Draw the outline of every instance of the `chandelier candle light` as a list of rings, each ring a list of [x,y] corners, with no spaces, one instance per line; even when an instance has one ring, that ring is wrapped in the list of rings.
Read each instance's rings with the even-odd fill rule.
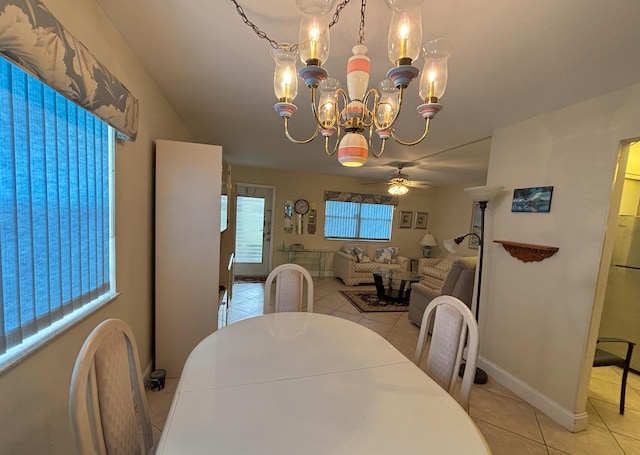
[[[424,132],[416,141],[405,142],[397,137],[394,126],[402,107],[404,91],[420,71],[411,64],[419,57],[422,40],[422,18],[420,6],[423,0],[385,0],[391,10],[391,21],[388,36],[388,57],[394,65],[377,89],[369,89],[370,61],[364,41],[366,0],[361,0],[361,16],[358,42],[352,49],[353,54],[347,62],[347,93],[341,88],[338,80],[331,78],[322,66],[329,56],[330,40],[329,28],[337,21],[341,10],[351,0],[346,0],[339,4],[329,24],[328,18],[336,0],[295,0],[302,13],[298,44],[280,44],[271,40],[273,57],[275,61],[274,90],[278,102],[274,107],[284,121],[284,133],[289,140],[298,144],[305,144],[314,140],[319,134],[324,137],[325,151],[330,156],[337,152],[339,162],[345,166],[356,167],[366,163],[370,148],[374,157],[380,157],[384,152],[386,140],[390,137],[402,145],[411,146],[420,143],[428,135],[431,119],[444,107],[437,102],[444,94],[447,82],[447,63],[452,45],[447,40],[437,39],[429,42],[422,47],[425,62],[420,80],[419,96],[423,102],[416,110],[425,120]],[[311,109],[316,122],[315,132],[308,139],[296,140],[289,132],[288,121],[298,108],[293,104],[297,91],[297,73],[311,91]],[[374,129],[381,140],[380,152],[373,149],[372,138]],[[329,139],[337,131],[337,141],[330,151]],[[298,57],[305,66],[296,71]],[[363,135],[368,128],[368,141]]]

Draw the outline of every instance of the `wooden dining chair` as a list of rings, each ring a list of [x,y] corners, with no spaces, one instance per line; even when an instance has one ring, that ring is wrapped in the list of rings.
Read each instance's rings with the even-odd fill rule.
[[[459,402],[468,413],[469,396],[475,373],[478,353],[479,337],[476,319],[470,309],[460,300],[450,295],[442,295],[432,300],[425,310],[422,320],[414,362],[420,367],[425,353],[427,354],[425,372]],[[456,397],[455,390],[463,352],[467,346],[466,364],[461,386]],[[428,341],[428,328],[431,318],[435,317],[428,352],[425,348]]]
[[[264,300],[264,313],[266,314],[272,311],[271,304],[272,285],[275,279],[275,287],[274,312],[293,311],[302,311],[313,312],[313,279],[307,270],[302,266],[292,263],[288,263],[277,266],[268,276],[265,283]],[[306,293],[307,297],[306,308],[304,307],[303,297],[305,289],[306,282]]]
[[[98,454],[117,454],[146,455],[154,452],[152,427],[138,357],[138,352],[132,331],[124,321],[117,319],[108,319],[99,324],[90,334],[84,343],[77,357],[71,380],[69,406],[72,429],[78,451],[81,455]]]
[[[633,350],[635,343],[621,338],[603,337],[597,339],[597,343],[627,343],[627,350],[625,358],[599,348],[596,348],[593,367],[612,366],[617,366],[623,368],[621,386],[619,410],[620,414],[624,414],[627,378],[630,367]]]

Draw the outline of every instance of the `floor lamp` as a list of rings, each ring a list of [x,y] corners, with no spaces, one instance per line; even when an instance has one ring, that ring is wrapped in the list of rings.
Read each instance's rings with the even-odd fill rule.
[[[458,247],[467,236],[474,236],[478,238],[479,244],[478,281],[476,297],[476,303],[475,314],[477,322],[479,318],[479,312],[481,289],[482,273],[484,250],[484,243],[485,212],[488,202],[496,196],[503,188],[502,186],[477,186],[473,187],[464,188],[464,190],[473,200],[478,202],[481,213],[480,228],[480,234],[473,232],[464,235],[453,239],[445,240],[443,244],[447,250],[454,254],[456,253]],[[477,367],[474,382],[477,384],[483,384],[487,382],[487,374],[481,369]],[[460,375],[464,370],[464,365],[462,365]]]

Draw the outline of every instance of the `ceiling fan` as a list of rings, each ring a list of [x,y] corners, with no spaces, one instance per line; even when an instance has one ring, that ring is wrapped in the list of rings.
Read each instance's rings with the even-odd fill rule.
[[[399,163],[396,165],[397,171],[390,175],[389,179],[385,181],[363,183],[366,184],[375,184],[386,183],[388,186],[388,192],[393,195],[397,196],[406,194],[409,190],[409,188],[417,188],[426,189],[430,188],[432,183],[427,181],[422,181],[410,180],[407,174],[402,173],[402,169],[405,167],[406,163]]]

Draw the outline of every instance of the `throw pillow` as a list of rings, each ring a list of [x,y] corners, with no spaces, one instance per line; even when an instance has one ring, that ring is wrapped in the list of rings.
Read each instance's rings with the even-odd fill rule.
[[[366,250],[360,247],[354,247],[353,250],[353,254],[355,255],[358,262],[371,262],[371,260],[368,256]]]
[[[374,262],[383,263],[387,264],[396,263],[396,261],[399,249],[398,247],[384,247],[382,248],[378,248],[375,253]]]
[[[354,247],[346,246],[342,246],[339,250],[347,254],[353,254]]]

